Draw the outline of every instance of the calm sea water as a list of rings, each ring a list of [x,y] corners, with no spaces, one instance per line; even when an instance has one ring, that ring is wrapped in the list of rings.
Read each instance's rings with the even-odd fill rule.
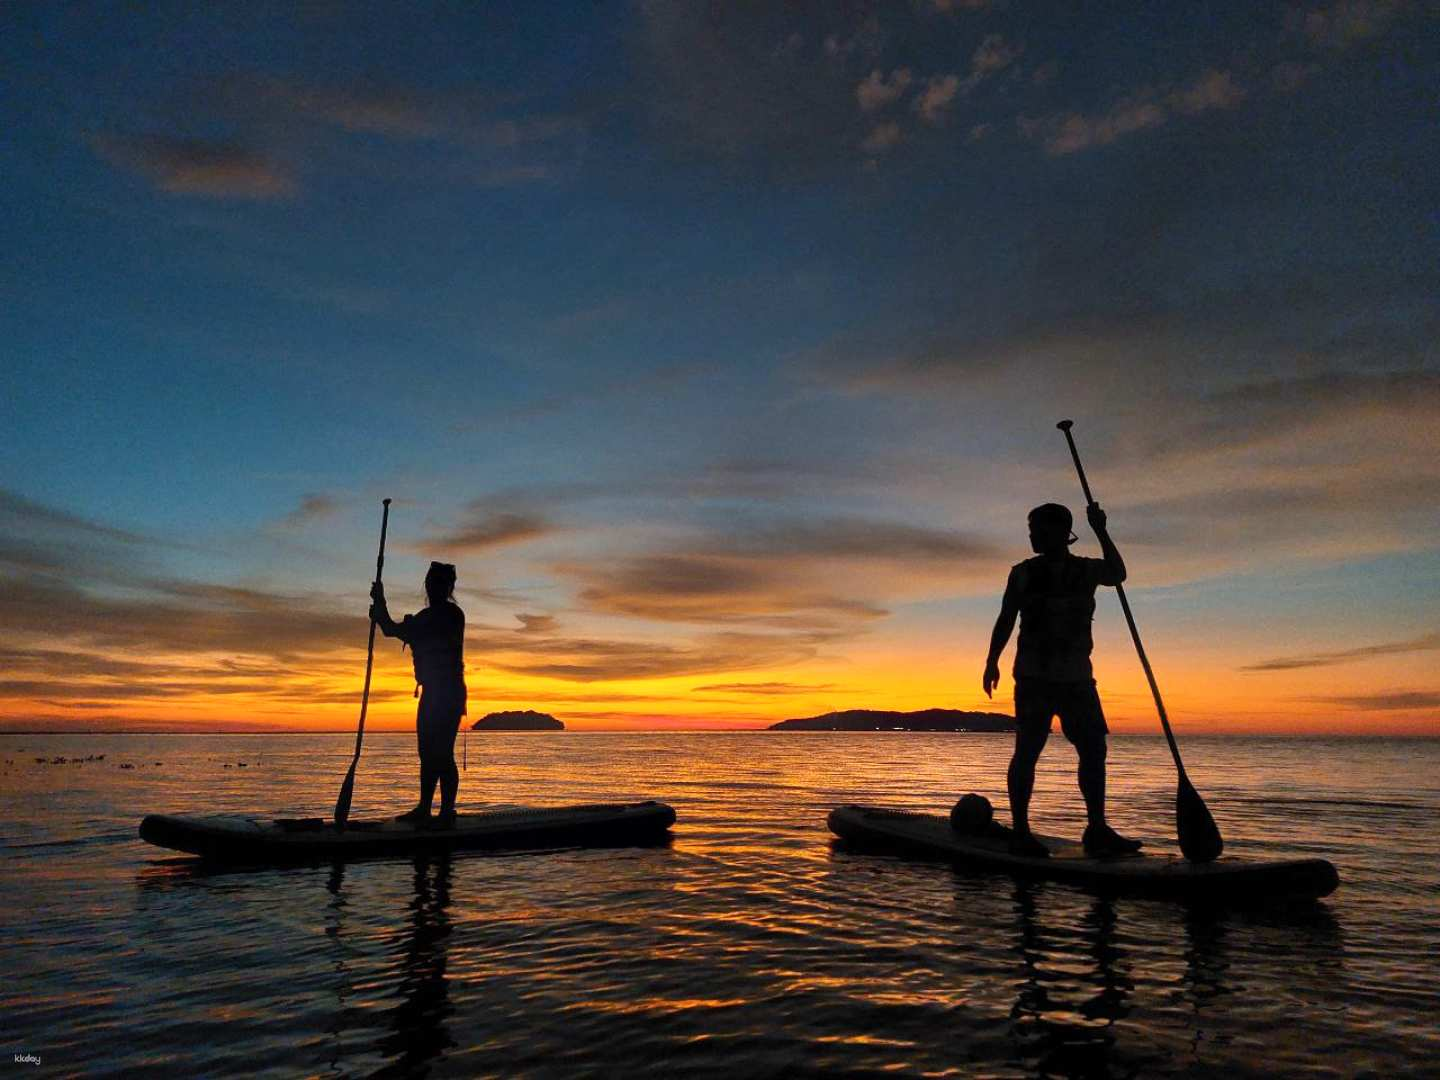
[[[1103,899],[1079,890],[835,850],[824,824],[827,810],[845,800],[942,810],[966,790],[1001,796],[1009,744],[1004,736],[891,734],[586,734],[470,736],[462,807],[663,798],[680,814],[670,847],[389,861],[222,872],[141,844],[134,830],[146,811],[199,811],[328,816],[352,746],[348,736],[0,736],[4,1052],[39,1058],[26,1075],[161,1072],[167,1075],[932,1075],[1434,1075],[1440,1061],[1440,740],[1187,739],[1187,762],[1235,853],[1259,857],[1325,855],[1340,867],[1341,890],[1323,902],[1285,909],[1213,912],[1155,900]],[[1172,843],[1173,772],[1161,739],[1112,739],[1112,820],[1160,848]],[[412,737],[370,735],[358,777],[354,815],[392,813],[411,805]],[[1037,828],[1078,835],[1082,820],[1070,748],[1057,739],[1043,759],[1035,806]],[[53,765],[48,759],[101,754],[105,759]]]

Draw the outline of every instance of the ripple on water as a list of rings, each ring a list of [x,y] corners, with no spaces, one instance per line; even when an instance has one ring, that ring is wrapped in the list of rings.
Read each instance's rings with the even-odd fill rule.
[[[163,769],[74,768],[44,816],[27,815],[51,781],[15,766],[0,794],[9,822],[0,908],[10,978],[0,988],[0,1007],[19,1052],[38,1052],[62,1071],[277,1074],[711,1074],[1093,1075],[1417,1073],[1440,1049],[1432,1018],[1440,950],[1437,743],[1197,740],[1194,771],[1235,852],[1272,857],[1319,853],[1339,863],[1344,885],[1329,901],[1296,908],[1219,912],[1154,901],[1099,898],[1077,890],[850,852],[832,844],[823,819],[837,802],[870,801],[935,811],[965,790],[998,791],[1008,751],[1006,740],[984,736],[621,735],[472,739],[463,791],[473,805],[666,798],[681,814],[673,845],[654,849],[371,861],[346,865],[227,872],[164,856],[133,837],[141,810],[325,814],[334,790],[314,791],[315,773],[338,775],[347,763],[345,739],[285,737],[252,740],[52,738],[34,754],[108,753],[108,760],[165,761]],[[1162,845],[1173,829],[1174,780],[1163,741],[1114,739],[1111,799],[1117,823]],[[411,738],[381,735],[368,742],[354,813],[374,817],[400,806],[412,789]],[[1065,746],[1042,761],[1034,813],[1048,831],[1078,833],[1083,819]]]

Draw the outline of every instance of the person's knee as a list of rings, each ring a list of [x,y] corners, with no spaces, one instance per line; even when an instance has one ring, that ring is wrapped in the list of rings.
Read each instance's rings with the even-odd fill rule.
[[[1044,733],[1036,734],[1022,734],[1017,738],[1012,759],[1012,767],[1034,768],[1047,741]]]
[[[1108,752],[1107,742],[1103,736],[1095,736],[1073,740],[1079,759],[1081,770],[1090,770],[1104,767]]]

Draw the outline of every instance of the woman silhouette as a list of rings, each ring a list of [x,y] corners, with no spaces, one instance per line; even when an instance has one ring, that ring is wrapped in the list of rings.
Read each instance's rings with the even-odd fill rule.
[[[452,751],[462,715],[466,714],[466,688],[463,675],[464,614],[452,598],[457,574],[453,565],[433,561],[423,582],[429,606],[416,614],[406,615],[398,624],[389,615],[381,582],[372,585],[370,617],[387,637],[398,638],[411,649],[419,699],[416,724],[420,764],[420,798],[416,807],[396,819],[447,828],[453,826],[459,777]],[[441,812],[432,821],[431,808],[437,780],[441,791]]]

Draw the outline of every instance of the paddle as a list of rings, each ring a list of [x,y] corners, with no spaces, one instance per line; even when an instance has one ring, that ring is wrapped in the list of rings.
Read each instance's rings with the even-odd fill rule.
[[[356,769],[360,758],[372,671],[376,624],[373,618],[370,623],[364,684],[354,756],[338,796],[334,812],[334,822],[337,830],[343,830],[346,824],[352,800]],[[375,581],[380,583],[383,573],[385,540],[388,523],[388,513],[391,500],[386,497],[383,501],[382,523]]]
[[[1208,808],[1189,780],[1170,726],[1162,699],[1122,585],[1118,584],[1114,587],[1155,702],[1164,733],[1169,745],[1178,773],[1176,805],[1177,834],[1181,851],[1188,860],[1195,862],[1208,862],[1218,857],[1223,849],[1223,840]],[[1073,420],[1063,420],[1056,425],[1064,433],[1088,506],[1096,506],[1071,431]]]

